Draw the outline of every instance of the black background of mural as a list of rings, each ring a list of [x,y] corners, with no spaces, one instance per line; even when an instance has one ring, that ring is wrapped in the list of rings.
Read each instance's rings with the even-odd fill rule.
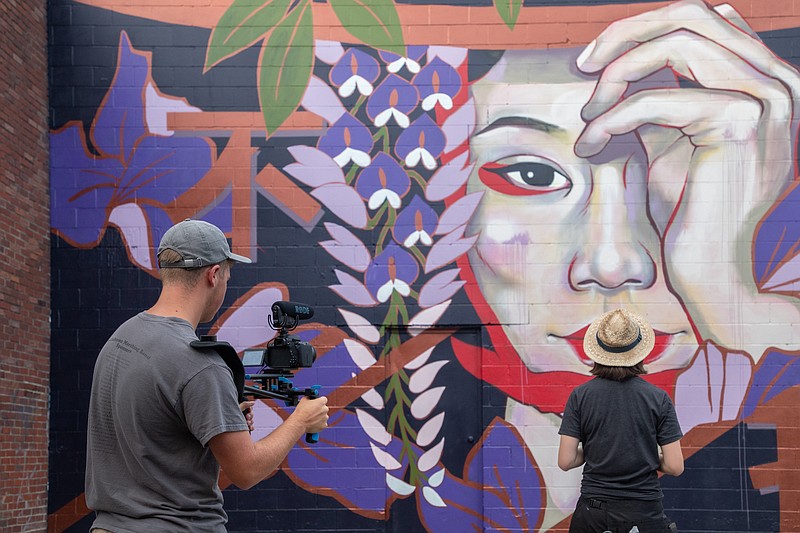
[[[57,510],[83,492],[86,416],[93,364],[100,347],[120,323],[156,300],[160,282],[129,263],[119,234],[110,228],[99,246],[89,250],[77,250],[53,235],[51,248],[52,280],[52,348],[49,513]],[[53,129],[78,119],[87,129],[113,78],[120,31],[127,31],[136,50],[153,51],[153,78],[164,93],[187,98],[190,104],[212,111],[259,110],[256,88],[256,48],[238,54],[204,76],[202,68],[209,31],[196,28],[178,27],[116,14],[62,0],[52,0],[49,7],[50,39],[51,123]],[[749,428],[742,423],[687,461],[687,472],[679,478],[664,479],[665,504],[683,531],[773,531],[778,523],[778,494],[761,494],[750,485],[747,467],[775,461],[775,431]],[[336,282],[330,257],[315,244],[328,236],[319,225],[309,233],[299,227],[261,196],[258,206],[259,245],[257,264],[235,269],[223,310],[256,283],[271,281],[286,283],[294,300],[312,303],[319,311],[314,321],[341,326],[333,292],[323,288]],[[313,495],[297,487],[281,472],[251,491],[226,490],[225,495],[231,531],[341,530],[352,531],[423,531],[412,498],[395,502],[387,523],[357,516],[329,497]],[[447,365],[436,382],[461,392],[442,396],[441,409],[449,413],[443,431],[449,442],[444,462],[450,471],[459,474],[472,443],[495,416],[502,415],[505,397],[493,388],[481,384],[456,364]],[[785,30],[762,35],[766,43],[783,58],[796,59],[799,30]],[[464,295],[456,296],[447,323],[471,325],[467,334],[472,336],[477,319]],[[278,166],[290,162],[281,140],[262,144],[262,156]],[[706,469],[740,463],[740,469],[717,470],[710,487]],[[590,5],[602,2],[528,2],[524,5]],[[92,521],[89,516],[68,531],[86,531]],[[475,396],[475,408],[464,408],[463,397]],[[433,358],[448,357],[448,346],[438,348]],[[461,5],[491,5],[487,2],[440,2]],[[742,494],[746,495],[747,512],[742,511]],[[709,511],[696,512],[698,501]]]

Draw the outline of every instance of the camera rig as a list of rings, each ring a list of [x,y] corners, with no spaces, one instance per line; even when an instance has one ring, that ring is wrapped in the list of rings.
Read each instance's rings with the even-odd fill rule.
[[[308,305],[284,301],[277,301],[272,305],[268,325],[279,333],[264,349],[245,350],[241,360],[234,347],[226,342],[217,340],[214,335],[205,335],[190,343],[194,347],[200,349],[212,349],[218,353],[232,371],[240,404],[249,396],[254,398],[282,400],[288,406],[296,406],[302,397],[319,398],[319,386],[315,385],[304,389],[295,388],[291,380],[295,369],[312,366],[316,358],[316,352],[313,346],[288,332],[296,328],[300,321],[311,318],[315,311]],[[318,442],[318,434],[306,434],[306,442],[313,443]],[[257,367],[258,371],[254,373],[246,373],[245,368]]]

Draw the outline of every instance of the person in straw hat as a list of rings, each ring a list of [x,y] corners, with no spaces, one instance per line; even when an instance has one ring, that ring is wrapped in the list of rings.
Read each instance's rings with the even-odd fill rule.
[[[573,390],[567,401],[559,433],[558,466],[565,471],[584,465],[580,496],[571,521],[570,532],[627,532],[674,531],[676,525],[670,524],[664,513],[658,472],[678,477],[683,471],[683,456],[680,443],[682,434],[672,401],[666,392],[640,378],[646,371],[642,362],[654,348],[655,338],[653,328],[641,317],[622,308],[604,314],[591,324],[584,337],[584,352],[595,362],[591,371],[595,378]]]

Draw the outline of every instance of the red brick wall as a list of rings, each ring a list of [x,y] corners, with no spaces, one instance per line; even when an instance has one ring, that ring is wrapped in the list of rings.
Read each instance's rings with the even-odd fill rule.
[[[47,111],[47,45],[45,0],[3,0],[0,4],[0,136],[0,531],[9,532],[43,530],[46,525],[48,465],[48,415],[50,282]]]

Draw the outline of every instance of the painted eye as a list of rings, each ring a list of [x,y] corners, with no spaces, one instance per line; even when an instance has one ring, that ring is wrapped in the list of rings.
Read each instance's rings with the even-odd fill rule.
[[[479,176],[484,185],[500,193],[512,195],[538,195],[552,193],[558,191],[571,189],[572,181],[563,173],[553,165],[546,161],[536,158],[535,160],[521,161],[512,164],[488,163],[479,169]]]

